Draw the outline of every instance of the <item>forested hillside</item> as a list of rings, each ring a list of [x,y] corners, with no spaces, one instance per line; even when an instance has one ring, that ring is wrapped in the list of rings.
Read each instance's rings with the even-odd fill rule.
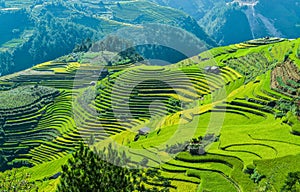
[[[41,62],[54,59],[58,57],[72,52],[76,45],[80,44],[88,39],[95,41],[123,27],[132,27],[143,24],[150,23],[157,23],[170,25],[179,27],[190,32],[207,43],[208,47],[212,47],[218,45],[227,45],[261,37],[271,36],[289,38],[296,38],[300,32],[299,5],[296,1],[290,0],[285,2],[255,1],[228,1],[230,0],[211,1],[193,0],[185,2],[177,0],[172,0],[168,1],[162,0],[143,1],[62,1],[57,0],[49,2],[41,0],[37,1],[28,0],[20,2],[14,1],[2,1],[0,8],[0,24],[7,27],[0,29],[1,38],[0,39],[0,72],[2,75],[25,69]]]
[[[281,1],[277,0],[221,0],[217,1],[205,0],[192,0],[188,1],[172,0],[151,0],[165,6],[170,6],[177,9],[182,10],[190,15],[197,20],[200,25],[204,28],[205,32],[215,40],[219,45],[226,45],[243,41],[255,38],[260,38],[268,36],[291,38],[297,38],[300,31],[299,9],[300,3],[294,0]]]
[[[7,27],[1,28],[0,51],[0,73],[4,75],[25,69],[41,62],[54,59],[72,52],[76,45],[81,44],[88,39],[96,41],[102,38],[106,35],[114,32],[124,27],[132,27],[148,23],[156,23],[165,24],[178,27],[188,31],[207,43],[207,47],[215,46],[214,41],[209,38],[196,21],[183,12],[154,4],[146,1],[126,1],[114,2],[72,1],[60,1],[37,1],[17,3],[15,1],[2,3],[2,9],[0,9],[0,24]]]

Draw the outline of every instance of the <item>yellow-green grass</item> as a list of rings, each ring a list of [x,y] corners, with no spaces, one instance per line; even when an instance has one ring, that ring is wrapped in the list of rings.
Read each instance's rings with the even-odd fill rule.
[[[296,151],[294,155],[289,155],[284,157],[271,159],[270,158],[262,160],[258,160],[254,161],[254,165],[257,167],[257,171],[262,174],[266,176],[266,178],[261,182],[266,182],[270,183],[270,187],[274,190],[278,190],[282,188],[288,174],[287,173],[300,171],[299,164],[300,157],[298,153]]]
[[[197,191],[207,191],[224,192],[233,191],[231,192],[238,191],[239,191],[236,187],[221,175],[221,174],[213,172],[207,171],[202,171],[188,170],[188,174],[196,175],[200,177],[202,182],[201,181],[201,185],[199,186]]]
[[[299,150],[300,143],[297,139],[297,136],[290,135],[290,127],[282,123],[281,119],[276,119],[272,113],[261,112],[266,116],[258,116],[250,112],[251,111],[245,113],[246,117],[235,114],[228,113],[224,111],[226,113],[224,122],[222,125],[220,144],[213,145],[208,151],[213,153],[236,156],[243,161],[243,167],[252,163],[256,160],[282,157],[293,154],[295,150]],[[170,139],[176,131],[179,126],[183,131],[181,135],[187,135],[192,129],[191,127],[197,126],[197,131],[195,136],[204,135],[207,125],[210,120],[208,113],[199,116],[202,123],[198,123],[198,119],[196,118],[191,122],[186,124],[162,128],[158,135],[156,131],[148,135],[147,138],[142,137],[139,141],[130,143],[129,146],[138,148],[159,146]],[[254,99],[256,94],[253,95],[253,91],[261,89],[252,88],[254,84],[250,86],[241,87],[236,93],[231,95],[232,100],[237,96],[239,97],[247,92],[252,93],[250,96]],[[266,96],[270,101],[276,98]],[[254,107],[259,107],[259,105],[250,104]],[[131,134],[131,136],[127,136],[132,138],[135,134]],[[174,144],[179,141],[173,140]],[[264,84],[263,81],[257,85]],[[288,148],[291,150],[286,150]]]
[[[172,192],[184,191],[187,192],[193,192],[197,191],[198,186],[199,188],[200,179],[195,177],[190,177],[188,176],[184,173],[171,173],[163,172],[162,175],[163,177],[167,178],[171,181],[171,185],[176,186],[176,189],[172,188],[169,190]]]
[[[19,169],[13,170],[9,170],[3,173],[0,173],[4,175],[12,171],[17,171],[17,176],[23,174],[28,174],[30,175],[30,179],[29,181],[35,182],[35,184],[39,187],[39,191],[49,192],[56,191],[56,185],[58,184],[59,180],[59,179],[52,180],[48,180],[48,178],[56,174],[61,171],[61,166],[64,165],[71,156],[72,155],[65,155],[64,157],[57,160],[52,161],[48,162],[29,168],[24,167]]]
[[[134,161],[139,162],[145,157],[150,157],[149,165],[158,167],[157,153],[164,157],[168,155],[162,151],[166,144],[170,145],[189,140],[193,137],[203,136],[208,132],[220,135],[220,140],[207,147],[208,155],[204,156],[190,156],[186,153],[178,155],[179,159],[172,160],[162,165],[163,175],[171,175],[173,170],[181,172],[180,178],[186,178],[186,181],[173,180],[172,184],[181,186],[177,190],[190,190],[235,191],[253,191],[257,187],[243,171],[246,166],[254,163],[260,171],[266,174],[266,159],[283,158],[279,160],[289,162],[284,158],[290,155],[295,155],[295,151],[299,151],[300,143],[297,136],[290,134],[291,129],[289,125],[283,124],[281,119],[275,119],[273,114],[276,110],[264,110],[264,104],[282,98],[292,100],[270,89],[270,71],[266,69],[266,61],[272,62],[276,59],[281,62],[284,57],[283,53],[289,50],[293,42],[284,41],[273,45],[251,46],[247,44],[235,45],[223,48],[216,48],[213,54],[205,53],[201,54],[202,58],[209,58],[210,60],[200,62],[200,58],[190,61],[186,64],[176,64],[169,67],[132,66],[98,82],[106,87],[100,91],[100,95],[86,105],[82,105],[81,100],[85,98],[84,92],[87,88],[71,85],[75,70],[80,69],[78,74],[89,84],[89,77],[83,73],[96,68],[88,65],[73,63],[68,64],[51,62],[40,65],[34,68],[35,74],[22,73],[5,80],[5,83],[20,82],[32,85],[39,81],[41,85],[60,88],[63,94],[59,97],[49,106],[42,108],[46,113],[38,123],[36,127],[37,131],[45,131],[49,129],[56,131],[34,136],[39,133],[26,130],[21,133],[10,133],[15,136],[33,136],[18,145],[16,139],[12,139],[3,146],[8,149],[20,149],[27,146],[33,147],[27,154],[21,154],[16,160],[27,160],[37,166],[30,169],[36,173],[52,163],[59,162],[68,157],[68,153],[73,151],[78,143],[89,138],[92,133],[99,135],[95,137],[97,142],[110,138],[119,143],[130,147],[129,153],[134,153],[138,149],[146,149],[147,153],[143,155],[138,154],[134,155]],[[243,71],[256,68],[256,75],[249,75],[252,81],[244,85],[245,77],[236,71],[225,65],[224,61],[229,59],[245,57],[248,54],[250,63],[242,59],[243,65],[234,63]],[[12,128],[11,132],[30,123],[40,115],[24,108],[28,113],[7,121]],[[123,101],[134,96],[131,91],[132,85],[138,91],[137,97],[131,100],[131,111],[134,115],[123,122],[116,115],[112,109],[118,109],[123,113],[127,104]],[[221,75],[204,74],[202,68],[206,65],[221,65]],[[138,130],[145,126],[149,126],[153,129],[149,135],[140,137],[138,141],[132,142]],[[166,107],[159,106],[153,110],[156,117],[151,116],[148,110],[149,105],[158,98]],[[174,97],[187,104],[184,109],[168,104],[168,99]],[[48,191],[57,181],[43,181],[43,190]],[[60,170],[60,166],[54,166],[50,173]],[[205,163],[200,162],[200,158],[207,159]],[[79,90],[63,92],[74,88]],[[54,138],[45,141],[44,138],[51,138],[54,134]],[[223,97],[215,96],[223,92]],[[295,48],[300,43],[296,41]]]

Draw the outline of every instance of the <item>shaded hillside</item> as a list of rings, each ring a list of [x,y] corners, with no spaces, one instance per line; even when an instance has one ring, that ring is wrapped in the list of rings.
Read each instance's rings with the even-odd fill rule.
[[[254,0],[221,0],[217,1],[197,0],[186,1],[172,0],[152,0],[164,6],[170,6],[177,9],[182,10],[197,20],[200,25],[204,28],[206,33],[212,37],[219,45],[226,45],[255,38],[259,38],[267,36],[272,36],[288,38],[296,38],[300,31],[299,23],[300,23],[299,3],[295,0],[282,1]]]
[[[224,5],[219,4],[221,5],[216,7],[208,11],[206,15],[200,20],[201,26],[205,26],[206,32],[214,38],[218,44],[223,45],[227,45],[236,43],[252,39],[252,30],[247,18],[243,11],[238,8]]]
[[[50,2],[44,1],[27,2],[27,1],[22,4],[10,2],[5,3],[5,8],[0,9],[1,16],[0,21],[1,26],[8,26],[1,29],[0,50],[0,73],[3,75],[25,69],[38,63],[53,59],[70,53],[75,47],[75,45],[80,44],[87,39],[97,40],[124,27],[133,28],[138,25],[150,23],[157,23],[169,25],[181,28],[193,34],[206,43],[208,48],[216,45],[195,21],[182,12],[171,8],[159,6],[155,4],[144,1],[135,1],[105,2],[63,1],[54,1]]]
[[[275,27],[273,28],[284,37],[295,39],[293,38],[298,38],[300,31],[300,2],[293,0],[281,1],[277,0],[271,1],[264,0],[260,0],[256,7],[255,8],[260,19],[265,25],[267,29],[268,34],[273,34],[272,27],[268,29],[268,21],[272,24],[270,25]]]

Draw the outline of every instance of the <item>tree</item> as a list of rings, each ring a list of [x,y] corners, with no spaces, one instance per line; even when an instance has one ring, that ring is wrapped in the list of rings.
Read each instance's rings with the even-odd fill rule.
[[[60,183],[57,190],[61,192],[68,191],[96,191],[117,192],[145,191],[145,192],[158,191],[170,191],[166,188],[170,186],[170,182],[162,177],[157,170],[146,171],[141,169],[131,169],[122,167],[122,165],[126,165],[130,160],[126,156],[125,152],[121,153],[114,149],[110,146],[102,151],[92,151],[81,143],[79,150],[73,154],[73,157],[68,162],[68,164],[62,167],[63,172],[61,178]],[[156,188],[150,189],[146,189],[144,184],[149,182],[150,179],[152,184],[152,182],[159,181],[158,186],[162,186],[160,190]],[[104,161],[109,158],[110,162]]]
[[[74,50],[73,51],[74,53],[81,52],[88,52],[92,46],[92,40],[88,37],[87,39],[81,42],[81,44],[78,44],[76,45]]]
[[[281,189],[282,192],[296,192],[300,190],[300,172],[290,172],[287,177],[283,186]]]
[[[253,173],[252,173],[250,178],[255,182],[253,183],[259,183],[261,180],[262,179],[266,176],[260,174],[255,168]]]

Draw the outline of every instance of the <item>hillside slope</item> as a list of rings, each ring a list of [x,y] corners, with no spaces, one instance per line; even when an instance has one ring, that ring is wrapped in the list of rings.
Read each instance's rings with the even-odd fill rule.
[[[163,176],[171,180],[171,191],[256,191],[266,188],[278,190],[282,187],[284,179],[289,172],[300,170],[297,162],[299,158],[300,108],[299,104],[300,94],[300,78],[299,74],[300,60],[300,40],[270,39],[260,39],[224,47],[218,47],[194,57],[169,66],[146,66],[141,63],[102,67],[93,64],[67,63],[54,61],[41,64],[24,71],[0,78],[1,96],[0,115],[0,155],[6,159],[1,165],[1,170],[25,166],[21,170],[32,175],[31,179],[45,191],[53,191],[59,180],[51,177],[61,171],[60,167],[81,142],[94,138],[95,146],[101,148],[111,141],[127,151],[134,163],[139,163],[146,157],[148,166],[159,167]],[[199,138],[200,142],[191,145],[205,152],[201,155],[195,155],[177,146],[189,141],[193,138]],[[150,127],[150,134],[137,136],[137,131],[144,127]],[[217,71],[206,68],[208,66],[219,66]],[[14,98],[23,98],[18,102],[14,102]]]
[[[206,33],[212,37],[219,45],[227,45],[255,38],[260,38],[268,36],[281,37],[293,39],[298,37],[300,30],[299,25],[300,21],[299,14],[299,2],[293,0],[289,0],[284,2],[277,0],[273,1],[265,0],[222,0],[218,1],[204,0],[192,0],[185,2],[178,0],[151,0],[157,3],[165,6],[169,6],[183,11],[195,18],[201,26],[205,29]]]
[[[204,32],[197,22],[181,11],[157,5],[147,1],[120,1],[101,3],[85,1],[25,1],[21,3],[10,1],[5,3],[4,9],[0,7],[0,24],[7,27],[1,29],[0,46],[0,75],[5,75],[29,68],[36,64],[57,58],[72,52],[75,46],[89,40],[95,41],[100,39],[125,27],[132,28],[149,23],[163,24],[181,28],[193,34],[206,43],[208,47],[215,46],[215,42]]]

